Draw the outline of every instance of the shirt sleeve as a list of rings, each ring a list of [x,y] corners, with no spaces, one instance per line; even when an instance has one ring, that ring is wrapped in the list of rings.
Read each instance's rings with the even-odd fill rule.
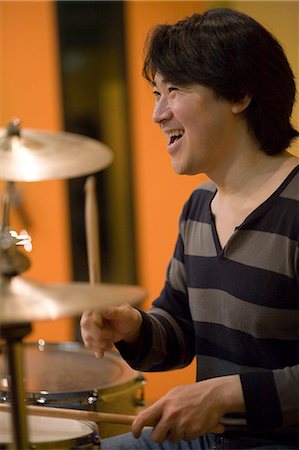
[[[148,313],[140,310],[143,318],[140,335],[138,341],[133,344],[128,344],[122,341],[116,343],[116,347],[130,366],[137,370],[146,371],[163,371],[180,368],[190,364],[194,357],[195,349],[195,344],[193,326],[191,322],[185,316],[182,311],[180,315],[180,308],[175,306],[177,302],[181,303],[180,295],[171,289],[167,281],[160,297],[153,302],[153,306]],[[176,311],[176,314],[171,313],[172,309]]]
[[[163,289],[160,295],[153,303],[152,307],[148,313],[141,311],[143,319],[140,336],[138,340],[134,345],[130,345],[120,342],[116,345],[122,356],[131,366],[138,370],[147,371],[162,371],[180,368],[190,364],[194,357],[195,353],[195,340],[194,329],[189,306],[188,300],[184,262],[183,242],[180,233],[175,248],[174,254],[167,268],[166,281]]]
[[[265,430],[279,428],[298,424],[299,420],[299,365],[294,366],[272,371],[244,373],[240,375],[246,407],[246,412],[248,427],[254,430]]]

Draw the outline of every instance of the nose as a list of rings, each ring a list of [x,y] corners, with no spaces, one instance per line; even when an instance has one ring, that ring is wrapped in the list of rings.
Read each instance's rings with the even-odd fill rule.
[[[155,105],[152,116],[154,122],[158,124],[162,122],[171,118],[172,114],[171,108],[169,106],[168,102],[166,98],[161,96],[158,102],[155,103]]]

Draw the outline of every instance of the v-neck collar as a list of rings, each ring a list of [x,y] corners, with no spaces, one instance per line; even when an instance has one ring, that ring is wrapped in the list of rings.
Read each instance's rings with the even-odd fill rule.
[[[210,200],[209,206],[210,212],[210,216],[212,232],[214,242],[217,254],[219,256],[223,255],[228,246],[238,231],[253,220],[262,215],[271,208],[272,205],[280,195],[286,187],[296,175],[299,171],[299,165],[297,165],[287,176],[282,182],[276,190],[264,201],[253,210],[244,220],[241,224],[236,227],[223,248],[222,248],[216,226],[215,218],[212,210],[211,205],[214,198],[217,193],[217,187]]]

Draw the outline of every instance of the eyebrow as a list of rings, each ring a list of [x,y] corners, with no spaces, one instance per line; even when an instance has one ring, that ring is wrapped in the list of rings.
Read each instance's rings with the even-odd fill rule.
[[[157,87],[157,84],[154,78],[150,81],[151,86],[153,87]],[[161,78],[161,82],[166,84],[169,83],[165,78]]]

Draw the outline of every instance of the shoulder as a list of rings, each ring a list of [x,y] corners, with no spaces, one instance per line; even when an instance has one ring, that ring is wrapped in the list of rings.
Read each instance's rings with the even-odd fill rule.
[[[298,164],[292,171],[285,180],[283,184],[281,189],[280,196],[282,198],[299,202],[299,165]]]
[[[187,218],[195,220],[198,220],[198,213],[202,214],[204,211],[206,212],[210,211],[210,204],[217,190],[215,185],[212,181],[208,181],[196,187],[191,194],[189,198],[186,202],[183,209],[182,214],[182,220],[186,220]]]
[[[216,185],[210,180],[196,187],[190,196],[188,201],[195,201],[199,199],[204,199],[209,201],[212,197],[213,198],[216,192]]]

